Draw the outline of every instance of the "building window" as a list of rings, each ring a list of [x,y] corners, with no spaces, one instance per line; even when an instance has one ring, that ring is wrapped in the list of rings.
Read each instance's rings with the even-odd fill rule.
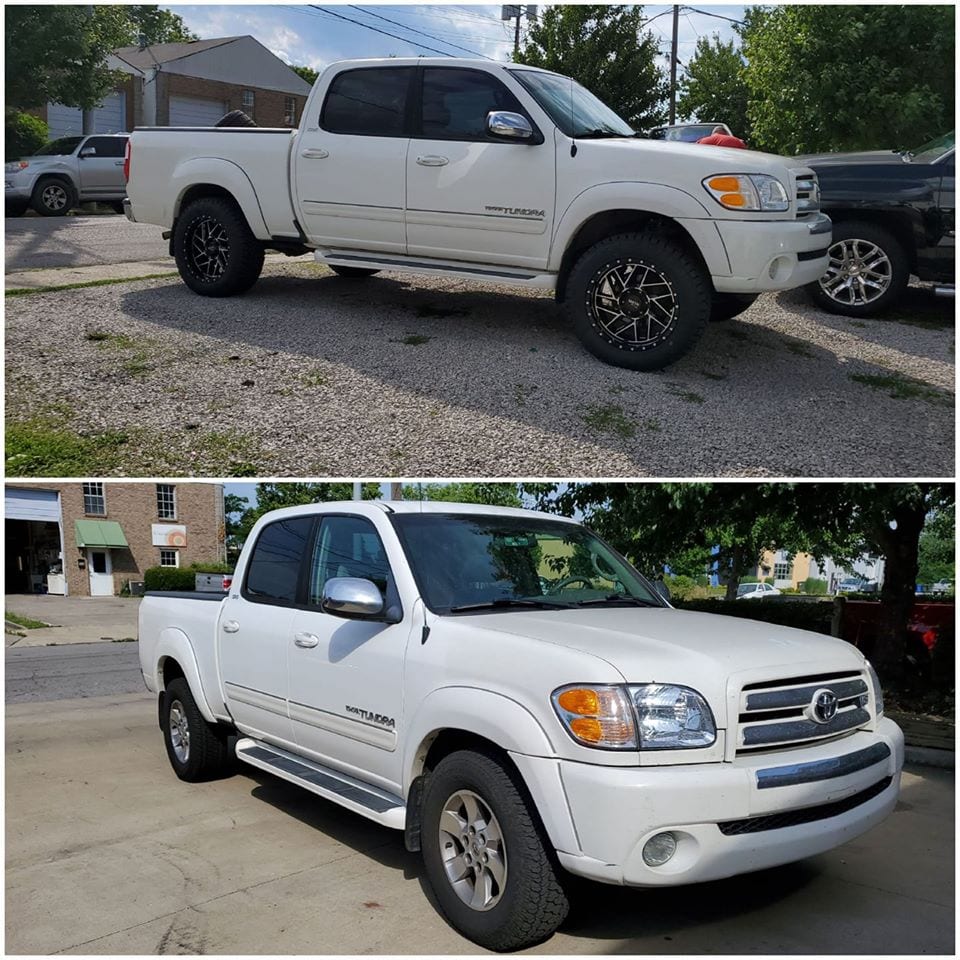
[[[283,121],[284,125],[292,127],[296,126],[296,101],[294,97],[287,96],[284,100],[284,117]]]
[[[156,484],[158,518],[162,520],[172,520],[176,519],[176,505],[175,486],[171,484]]]
[[[102,482],[83,483],[84,514],[88,515],[105,516],[106,512],[104,486]]]
[[[774,565],[774,578],[777,580],[787,580],[791,579],[791,564],[787,562],[776,562]]]
[[[179,567],[179,551],[172,549],[160,549],[160,567]]]
[[[255,102],[254,91],[245,89],[242,93],[242,108],[249,113],[254,108]]]

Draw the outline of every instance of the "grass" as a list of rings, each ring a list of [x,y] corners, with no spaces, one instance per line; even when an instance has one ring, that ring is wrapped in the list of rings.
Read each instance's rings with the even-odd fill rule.
[[[115,472],[122,461],[124,449],[130,441],[130,435],[120,431],[107,431],[102,433],[83,435],[54,424],[41,416],[30,420],[10,423],[6,432],[6,472],[8,476],[26,477],[31,476],[100,476]]]
[[[9,297],[30,295],[102,286],[146,280],[157,279],[164,279],[178,276],[177,272],[165,272],[134,277],[110,278],[59,285],[54,285],[26,288],[10,288],[5,290],[5,296]]]
[[[805,343],[793,341],[788,341],[785,345],[787,350],[796,355],[801,357],[815,359],[816,356]]]
[[[8,610],[5,614],[5,619],[26,629],[40,629],[50,626],[50,624]]]
[[[429,342],[433,337],[416,334],[411,334],[404,337],[401,342],[406,345],[417,346],[423,345]]]
[[[698,393],[691,391],[676,389],[670,389],[672,395],[686,402],[694,404],[701,405],[706,402],[706,398]]]
[[[103,349],[109,348],[122,350],[133,348],[138,343],[135,339],[125,334],[112,333],[104,331],[94,330],[85,333],[85,339],[96,344]]]
[[[304,385],[312,387],[319,387],[326,386],[329,382],[328,377],[318,372],[311,372],[301,376],[300,380]]]
[[[919,399],[933,404],[952,405],[953,401],[952,397],[919,381],[893,374],[886,375],[864,374],[851,374],[849,379],[875,389],[884,391],[893,399]]]
[[[625,438],[633,438],[636,434],[636,427],[633,421],[629,419],[621,408],[617,406],[594,406],[588,407],[581,419],[591,428],[600,432],[609,433]]]

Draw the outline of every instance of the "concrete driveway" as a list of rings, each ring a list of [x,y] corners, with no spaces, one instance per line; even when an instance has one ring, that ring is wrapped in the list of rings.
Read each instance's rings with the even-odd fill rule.
[[[449,928],[435,911],[423,883],[418,858],[404,851],[402,837],[249,767],[222,781],[191,786],[177,781],[167,763],[152,696],[135,694],[8,706],[6,716],[6,949],[8,953],[455,954],[481,952]],[[905,775],[898,811],[871,833],[833,852],[795,865],[686,889],[643,891],[585,885],[574,895],[574,913],[556,936],[531,952],[543,954],[652,953],[687,954],[951,954],[954,947],[954,792],[952,772],[912,767]]]
[[[87,643],[105,640],[128,640],[137,638],[137,613],[140,602],[138,598],[107,597],[65,597],[49,595],[11,594],[4,597],[5,611],[13,612],[51,625],[45,628],[28,629],[19,627],[14,628],[24,637],[7,635],[7,646],[41,646],[51,644]]]

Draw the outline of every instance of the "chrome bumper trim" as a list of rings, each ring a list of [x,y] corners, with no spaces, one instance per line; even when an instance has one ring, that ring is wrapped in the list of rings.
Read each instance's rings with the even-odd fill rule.
[[[763,769],[756,771],[757,789],[766,789],[794,785],[839,777],[865,769],[888,758],[891,754],[889,746],[884,742],[878,742],[866,748],[838,757],[798,764]]]

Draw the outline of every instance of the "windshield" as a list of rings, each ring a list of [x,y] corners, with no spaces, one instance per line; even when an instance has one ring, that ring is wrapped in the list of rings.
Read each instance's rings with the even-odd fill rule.
[[[928,163],[935,160],[954,147],[955,143],[955,132],[953,131],[920,146],[909,152],[911,160],[915,162]]]
[[[665,606],[656,591],[623,559],[583,526],[546,519],[487,515],[405,514],[391,515],[420,590],[429,608],[438,613],[457,613],[459,608],[542,608],[617,604]]]
[[[590,92],[571,79],[556,74],[525,70],[511,70],[512,75],[524,86],[553,121],[567,136],[580,138],[600,135],[624,137],[634,137],[634,130],[611,109]]]
[[[66,137],[55,140],[47,144],[36,152],[35,156],[62,155],[68,155],[73,153],[84,139],[82,136],[80,137]]]
[[[737,596],[742,596],[748,593],[754,592],[759,589],[759,585],[755,583],[739,584],[737,591]]]
[[[682,142],[695,142],[700,139],[711,135],[718,124],[701,124],[697,125],[690,125],[666,130],[665,138],[667,141]]]

